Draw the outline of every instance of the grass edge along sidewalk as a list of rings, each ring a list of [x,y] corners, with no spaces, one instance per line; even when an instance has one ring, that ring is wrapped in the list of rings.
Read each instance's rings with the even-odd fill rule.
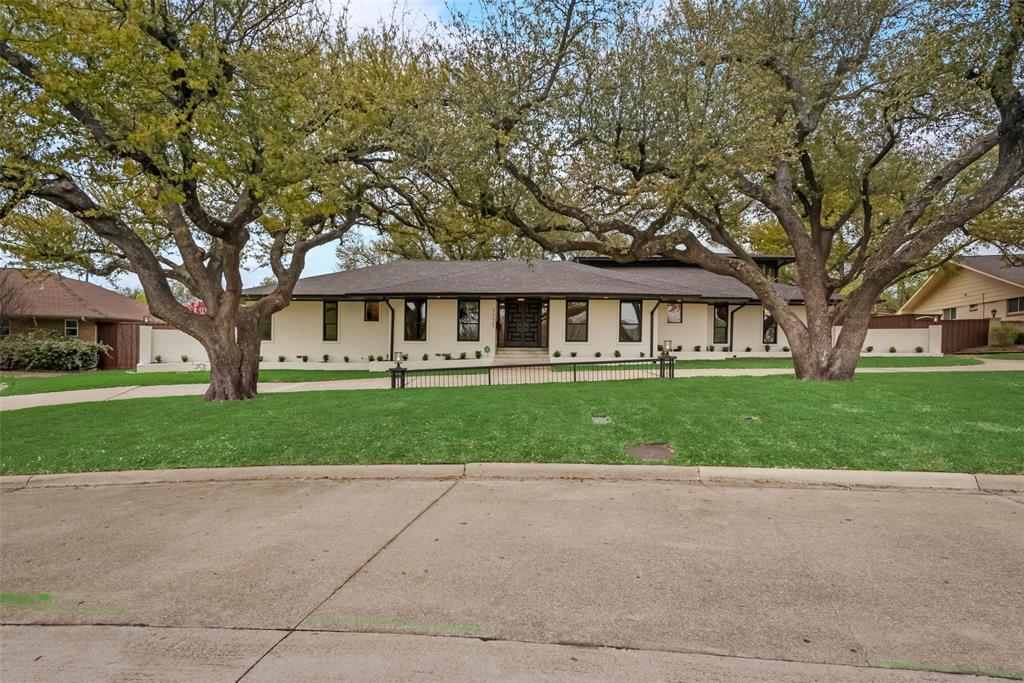
[[[787,376],[690,378],[672,382],[652,380],[433,389],[267,394],[252,401],[205,404],[196,397],[157,398],[24,409],[4,414],[0,474],[196,467],[308,464],[519,462],[636,463],[624,451],[635,443],[666,442],[676,450],[670,464],[684,465],[934,471],[1009,474],[1024,473],[1024,428],[1016,398],[1024,394],[1024,372],[952,372],[863,374],[850,382],[803,382]],[[595,424],[593,416],[608,416],[609,424]]]

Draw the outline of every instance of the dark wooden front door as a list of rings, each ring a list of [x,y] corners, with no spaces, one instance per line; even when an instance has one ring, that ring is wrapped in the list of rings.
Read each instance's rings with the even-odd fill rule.
[[[542,314],[543,302],[538,299],[506,299],[505,304],[505,324],[504,345],[511,347],[542,347]]]

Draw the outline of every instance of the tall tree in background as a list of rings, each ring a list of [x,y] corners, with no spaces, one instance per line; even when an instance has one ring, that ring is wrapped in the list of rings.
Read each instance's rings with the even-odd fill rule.
[[[625,261],[661,254],[736,278],[752,289],[783,328],[792,348],[798,377],[819,380],[852,378],[873,307],[885,289],[938,249],[955,244],[974,221],[1019,191],[1024,169],[1024,98],[1021,93],[1024,0],[809,0],[675,0],[662,7],[633,2],[496,0],[474,17],[456,22],[455,38],[447,43],[448,82],[435,103],[431,139],[410,146],[411,157],[419,157],[420,174],[399,189],[413,198],[447,190],[466,211],[503,220],[551,252],[593,251]],[[750,256],[751,231],[768,222],[777,223],[796,262],[793,277],[803,291],[806,319],[800,318]]]
[[[87,0],[72,4],[50,0],[10,0],[0,11],[0,219],[0,245],[30,264],[74,266],[103,276],[125,270],[137,273],[152,313],[199,340],[210,355],[212,378],[206,400],[245,399],[256,395],[261,320],[287,305],[309,250],[339,238],[368,214],[366,199],[377,181],[371,171],[386,148],[389,127],[401,125],[403,103],[416,96],[416,64],[393,31],[350,38],[343,26],[336,32],[312,0]],[[245,262],[269,263],[277,283],[273,292],[249,304],[243,300],[241,271]],[[206,306],[188,306],[174,295],[175,282]]]

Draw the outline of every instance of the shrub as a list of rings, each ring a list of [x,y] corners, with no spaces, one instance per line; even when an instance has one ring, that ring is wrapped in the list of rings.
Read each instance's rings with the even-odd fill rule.
[[[600,353],[602,352],[599,351],[595,352],[594,357],[599,358],[600,358],[602,354]]]
[[[706,350],[710,352],[714,352],[715,350],[715,346],[713,345],[711,345],[706,347]]]
[[[33,332],[0,339],[0,367],[13,370],[45,370],[66,371],[92,369],[98,365],[100,354],[109,352],[110,347],[101,343],[91,342],[73,337],[67,337],[51,332]]]
[[[308,362],[308,355],[300,355],[302,354],[295,356],[300,359],[303,363]]]
[[[281,363],[285,362],[286,358],[284,355],[279,355],[278,358],[278,362],[282,362]]]
[[[644,358],[645,357],[645,353],[644,352],[640,352],[640,358]]]
[[[263,358],[264,359],[262,355],[261,354],[258,358],[259,363],[260,362],[263,362]]]
[[[721,352],[731,352],[732,349],[731,346],[723,346],[721,350],[723,351]]]
[[[444,360],[452,360],[453,357],[451,353],[443,353],[442,356]]]
[[[466,352],[462,352],[459,354],[459,358],[463,360],[467,359],[467,354]]]
[[[680,352],[681,352],[683,348],[681,344],[675,347],[675,351]]]
[[[160,354],[154,355],[153,362],[158,364],[162,362],[162,358]]]
[[[890,346],[889,349],[889,353],[896,353],[897,351],[896,347],[892,346]]]
[[[1021,332],[1016,338],[1015,343],[1024,345],[1024,332]]]
[[[989,335],[990,344],[997,346],[1009,346],[1013,344],[1017,341],[1018,333],[1018,328],[1009,324],[1001,323],[990,328]]]
[[[322,359],[323,362],[325,363],[329,362],[330,357],[329,354],[323,354]]]
[[[870,353],[873,352],[874,348],[874,347],[869,345],[869,346],[866,347],[866,352]]]
[[[570,357],[574,358],[577,357],[577,352],[573,351],[571,352],[570,353]]]
[[[484,349],[484,353],[488,353],[489,354],[491,350],[491,347],[489,346],[485,346]]]
[[[662,344],[658,344],[657,347],[657,351],[661,352],[664,351],[663,345]]]
[[[480,350],[476,350],[475,353],[475,357],[478,359],[482,358],[483,352]]]
[[[181,362],[186,363],[188,362],[188,357],[186,354],[182,354],[180,358],[181,358]]]
[[[752,348],[748,346],[748,347],[745,348],[745,352],[749,352],[748,353],[752,351]]]
[[[787,346],[783,346],[782,348],[783,352],[789,352],[790,350],[791,349]]]
[[[695,345],[694,347],[694,351],[696,352],[700,352],[702,348],[700,345]]]
[[[422,356],[422,360],[424,361],[428,361],[429,359],[429,354],[425,353]]]
[[[918,353],[923,353],[924,350],[922,346],[918,346],[916,347],[915,348],[915,352]]]
[[[621,351],[616,349],[614,352],[614,357],[619,358],[617,357],[621,357]]]
[[[557,358],[561,357],[562,353],[558,350],[557,350],[553,352],[553,357]]]
[[[401,353],[400,356],[403,361],[408,361],[410,357],[408,353]]]
[[[347,356],[343,356],[343,362],[348,363],[350,360],[348,356],[346,355]]]
[[[378,362],[381,362],[385,360],[385,357],[382,355],[379,355],[375,357]]]
[[[768,344],[764,344],[764,348],[765,352],[770,352],[770,345]]]

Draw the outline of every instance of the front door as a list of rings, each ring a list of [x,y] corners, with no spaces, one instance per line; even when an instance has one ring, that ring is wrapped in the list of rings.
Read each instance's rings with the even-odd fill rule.
[[[505,324],[504,345],[512,347],[542,347],[542,325],[543,301],[536,299],[507,299],[504,306],[505,312]]]

